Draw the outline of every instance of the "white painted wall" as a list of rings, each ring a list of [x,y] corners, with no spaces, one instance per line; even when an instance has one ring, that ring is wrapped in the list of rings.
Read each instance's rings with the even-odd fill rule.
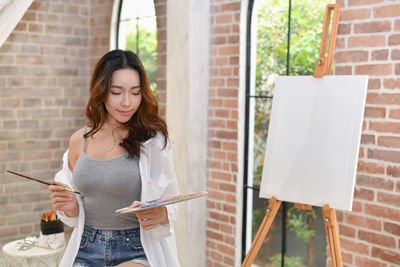
[[[167,2],[167,90],[166,117],[171,140],[174,148],[174,156],[175,168],[181,193],[206,190],[207,180],[206,164],[207,156],[207,122],[209,78],[210,6],[209,0],[176,0]],[[175,228],[176,232],[179,258],[182,266],[201,267],[206,266],[206,198],[203,197],[179,204],[179,218]]]

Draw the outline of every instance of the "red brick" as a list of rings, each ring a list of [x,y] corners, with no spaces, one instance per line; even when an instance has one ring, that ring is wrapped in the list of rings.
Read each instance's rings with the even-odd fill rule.
[[[219,138],[224,139],[232,139],[236,140],[237,138],[237,132],[235,131],[229,131],[219,130],[216,132],[216,136]]]
[[[388,6],[383,6],[374,8],[374,16],[375,18],[392,17],[398,17],[400,13],[400,5],[386,5]]]
[[[349,37],[348,42],[348,47],[350,48],[365,47],[381,47],[386,45],[386,37],[383,35],[374,35],[372,36],[359,36]]]
[[[217,244],[217,249],[223,253],[228,255],[233,256],[235,255],[235,249],[233,247],[224,245],[225,244]]]
[[[395,221],[400,221],[400,210],[383,206],[372,204],[368,204],[366,203],[364,207],[365,212],[367,215],[371,215],[380,218],[386,218]]]
[[[364,175],[357,175],[357,177],[356,181],[357,185],[365,187],[374,188],[378,189],[383,190],[393,191],[394,187],[394,182],[390,180],[382,178],[377,177],[373,177]]]
[[[225,79],[221,78],[212,78],[211,81],[211,86],[221,86],[225,85]]]
[[[359,215],[351,213],[346,213],[345,219],[345,223],[352,225],[353,225],[358,228],[360,227],[378,231],[382,230],[381,229],[381,220],[371,218],[364,216]]]
[[[340,66],[336,66],[334,71],[335,75],[351,75],[352,73],[352,67],[350,66],[343,66],[345,67]]]
[[[235,205],[223,204],[223,211],[226,212],[235,214],[236,212],[236,207]]]
[[[229,118],[230,114],[229,115],[229,110],[223,109],[217,109],[213,112],[215,112],[215,116],[218,118]]]
[[[220,12],[235,11],[240,11],[240,9],[241,3],[230,3],[226,4],[222,4],[220,7]]]
[[[216,25],[212,27],[212,34],[218,35],[217,34],[225,35],[231,33],[231,26],[229,25]]]
[[[230,173],[226,173],[217,171],[211,171],[211,178],[212,178],[225,181],[231,181],[231,175]]]
[[[392,136],[382,136],[378,137],[378,145],[381,146],[393,148],[400,148],[400,137]]]
[[[220,97],[237,97],[238,95],[238,90],[236,89],[218,89],[218,91],[217,95]]]
[[[369,162],[359,161],[358,164],[357,168],[358,172],[365,172],[373,174],[384,174],[385,170],[384,165],[382,164],[377,163],[373,162]]]
[[[231,46],[226,46],[218,48],[218,55],[222,56],[223,55],[237,55],[239,52],[239,46],[235,45]]]
[[[207,232],[207,236],[210,240],[211,239],[222,241],[223,239],[223,234],[218,233],[213,231],[208,230]]]
[[[235,264],[233,257],[229,257],[225,256],[224,259],[224,261],[223,261],[226,267],[227,266],[234,266]]]
[[[385,1],[383,0],[350,0],[348,1],[349,5],[349,6],[353,6],[368,5],[382,3]]]
[[[222,255],[220,253],[213,251],[210,252],[210,257],[215,260],[218,261],[222,261]]]
[[[397,251],[396,251],[385,249],[374,247],[373,247],[371,251],[371,256],[391,263],[398,264],[400,265],[400,254],[397,249]]]
[[[365,258],[367,257],[356,256],[355,259],[356,266],[369,267],[387,267],[387,264],[385,263],[380,262],[375,260],[376,259]]]
[[[344,24],[340,23],[338,27],[338,33],[336,34],[341,35],[350,34],[351,32],[351,25],[349,24]]]
[[[390,36],[389,35],[388,44],[391,45],[399,45],[400,43],[400,34],[395,34]]]
[[[391,52],[391,60],[400,60],[400,49],[393,49]]]
[[[381,49],[383,50],[378,50],[372,51],[371,56],[373,61],[374,60],[386,60],[388,59],[389,51],[388,49]]]
[[[335,55],[335,62],[338,63],[356,62],[360,62],[367,61],[368,59],[368,51],[346,51],[342,52],[337,52]]]
[[[398,166],[392,166],[388,165],[386,169],[387,175],[394,177],[400,177],[400,167]]]
[[[366,107],[364,113],[364,117],[367,118],[385,118],[386,116],[386,110],[385,108],[371,107]]]
[[[214,36],[216,37],[212,37],[211,40],[211,44],[216,44],[218,45],[227,43],[226,42],[226,37],[224,36]]]
[[[396,239],[391,236],[384,235],[382,234],[378,234],[374,232],[360,230],[359,229],[358,234],[359,239],[366,241],[370,243],[391,248],[396,248]]]
[[[342,251],[342,262],[345,264],[351,264],[353,261],[353,253],[347,253],[344,251]],[[332,265],[328,265],[325,267],[332,267]]]
[[[340,241],[341,248],[345,249],[352,252],[363,254],[368,254],[368,247],[366,244],[359,242],[354,241],[349,239],[343,238],[341,238]]]
[[[227,125],[226,125],[228,129],[236,130],[238,129],[237,122],[238,121],[232,120],[227,120]]]
[[[361,144],[375,144],[375,137],[374,135],[370,135],[362,134],[361,139]]]
[[[399,102],[400,104],[400,94],[385,94],[368,93],[367,96],[367,103],[370,104],[374,104],[393,105],[398,105]]]
[[[368,90],[375,89],[379,89],[381,88],[381,84],[380,79],[375,79],[369,78],[368,85]]]
[[[400,225],[398,224],[396,224],[388,222],[384,222],[384,231],[385,231],[396,236],[400,236]]]
[[[362,9],[357,9],[345,10],[341,11],[340,16],[340,21],[345,21],[362,19],[366,19],[370,17],[371,15],[371,10],[368,8],[364,8]]]
[[[377,197],[378,195],[377,200],[382,203],[383,203],[397,207],[399,206],[400,200],[400,195],[396,194],[391,194],[382,192],[378,192]]]
[[[384,79],[383,83],[384,87],[384,88],[389,89],[399,89],[400,87],[400,79],[394,79],[390,78],[388,79]]]
[[[347,226],[349,225],[344,225],[340,224],[339,227],[339,232],[340,236],[345,236],[354,238],[356,234],[356,229],[353,227]]]
[[[371,22],[359,23],[354,24],[354,32],[357,33],[370,33],[387,32],[391,31],[391,25],[392,25],[391,21],[387,20],[385,21],[375,21]]]
[[[390,75],[393,73],[392,70],[392,64],[367,64],[369,65],[365,65],[355,66],[355,74],[358,75],[362,75],[379,76]]]
[[[338,36],[336,42],[336,49],[341,49],[345,48],[345,38],[340,38],[338,34]]]
[[[220,14],[215,17],[216,23],[218,24],[231,23],[233,19],[232,16],[232,14],[228,13],[224,13],[226,14]]]
[[[395,122],[370,122],[369,127],[369,129],[377,132],[394,133],[400,133],[400,121],[399,123]]]
[[[359,157],[360,159],[365,157],[365,149],[362,147],[360,147],[359,152]],[[364,131],[364,128],[363,129]]]
[[[354,191],[354,199],[359,199],[372,201],[374,198],[374,191],[365,189],[357,188]]]
[[[392,162],[400,163],[400,152],[398,151],[391,151],[375,149],[368,149],[368,157],[371,158]]]

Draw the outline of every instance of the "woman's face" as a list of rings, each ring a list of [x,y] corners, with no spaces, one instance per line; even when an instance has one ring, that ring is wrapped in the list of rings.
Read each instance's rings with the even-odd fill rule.
[[[105,102],[105,106],[109,115],[108,119],[112,121],[108,122],[120,124],[127,122],[135,113],[138,109],[140,105],[142,98],[140,83],[140,79],[139,75],[137,71],[132,69],[121,69],[113,72],[111,82],[111,86],[109,91],[108,96]]]

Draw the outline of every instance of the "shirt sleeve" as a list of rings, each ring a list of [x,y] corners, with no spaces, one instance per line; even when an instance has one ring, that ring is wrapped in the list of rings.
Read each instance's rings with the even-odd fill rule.
[[[60,182],[67,185],[73,189],[75,188],[72,184],[72,173],[69,168],[68,165],[68,150],[64,153],[63,160],[63,168],[55,174],[55,181]],[[67,225],[71,227],[75,227],[77,225],[79,216],[75,217],[68,217],[65,213],[61,211],[57,211],[57,214],[61,221]],[[80,196],[75,196],[78,198],[79,207],[81,210],[81,205]]]
[[[173,156],[172,147],[169,141],[168,141],[164,149],[164,138],[161,134],[156,137],[155,143],[151,147],[151,152],[149,156],[150,170],[150,175],[152,179],[158,181],[162,180],[165,187],[164,188],[162,193],[161,198],[172,196],[178,194],[178,189],[177,180],[174,168],[173,161]],[[174,224],[177,218],[178,212],[178,208],[177,204],[172,204],[166,206],[169,223],[164,225],[160,225],[150,230],[153,236],[159,238],[165,237],[169,236],[174,233]]]

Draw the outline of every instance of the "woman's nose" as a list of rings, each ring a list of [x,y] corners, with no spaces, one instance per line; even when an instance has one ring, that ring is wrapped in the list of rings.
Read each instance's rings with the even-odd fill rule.
[[[130,104],[130,98],[129,94],[124,94],[123,96],[122,103],[120,103],[124,106],[129,106]]]

